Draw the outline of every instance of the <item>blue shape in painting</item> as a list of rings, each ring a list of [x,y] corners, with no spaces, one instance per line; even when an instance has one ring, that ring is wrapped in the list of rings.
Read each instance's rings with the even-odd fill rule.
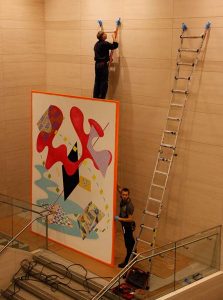
[[[36,169],[41,174],[41,178],[35,181],[35,184],[47,194],[47,198],[39,199],[36,202],[37,205],[44,207],[54,212],[53,214],[48,216],[49,220],[49,225],[48,223],[49,228],[50,228],[68,235],[81,237],[80,229],[76,220],[73,220],[68,216],[72,214],[76,216],[82,214],[84,211],[78,204],[68,199],[65,202],[63,195],[58,196],[58,194],[48,189],[53,187],[56,188],[57,184],[53,181],[43,176],[45,172],[47,172],[46,168],[41,165],[35,165]],[[98,234],[93,230],[85,239],[98,239]],[[40,219],[40,223],[44,224],[44,220]]]

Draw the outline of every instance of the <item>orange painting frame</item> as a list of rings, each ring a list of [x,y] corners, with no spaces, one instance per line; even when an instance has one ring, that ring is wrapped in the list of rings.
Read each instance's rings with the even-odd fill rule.
[[[115,112],[116,112],[115,119],[115,138],[114,165],[114,173],[113,196],[113,208],[112,206],[113,211],[113,215],[115,215],[116,207],[117,176],[118,154],[118,142],[119,120],[119,101],[115,100],[107,100],[97,99],[86,97],[63,94],[47,92],[33,90],[31,94],[32,103],[31,106],[31,124],[33,124],[33,118],[32,114],[33,110],[33,95],[36,94],[40,94],[45,95],[62,97],[76,99],[101,102],[106,102],[115,104],[116,109]],[[96,257],[84,253],[83,254],[96,260],[106,264],[110,266],[114,266],[114,251],[116,226],[113,220],[111,220],[112,228],[112,245],[111,258],[109,263],[108,263],[104,261],[99,258],[94,258]],[[70,249],[79,253],[83,253],[77,249],[74,249],[55,240],[51,238],[48,239],[59,244],[61,244],[66,248]],[[31,186],[33,182],[32,166],[33,168],[33,152],[31,155]],[[31,140],[32,144],[31,148],[33,149],[33,143],[32,128],[31,131]],[[33,202],[32,195],[32,185],[31,188],[31,202]],[[33,232],[37,234],[39,233]]]

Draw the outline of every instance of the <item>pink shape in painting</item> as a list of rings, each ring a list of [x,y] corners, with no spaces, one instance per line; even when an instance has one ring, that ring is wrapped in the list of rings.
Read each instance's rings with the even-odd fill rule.
[[[70,114],[70,118],[74,128],[78,136],[82,146],[82,155],[78,161],[74,162],[70,161],[68,158],[66,145],[63,144],[57,147],[53,147],[53,140],[63,121],[63,114],[61,110],[57,107],[51,104],[48,109],[48,117],[51,124],[51,131],[49,132],[42,130],[39,134],[37,138],[37,151],[42,152],[48,146],[48,151],[45,165],[46,169],[50,169],[56,162],[61,162],[65,168],[66,172],[70,176],[74,174],[84,160],[88,158],[91,159],[96,169],[100,170],[104,176],[107,169],[111,162],[112,158],[111,152],[108,150],[99,151],[95,151],[90,143],[92,142],[92,135],[90,138],[90,134],[85,133],[84,128],[84,116],[81,110],[76,107],[72,107]],[[91,129],[93,127],[95,130],[94,136],[102,137],[104,136],[104,132],[102,128],[98,123],[98,122],[92,119],[88,119],[89,124]],[[100,162],[104,162],[103,164]]]

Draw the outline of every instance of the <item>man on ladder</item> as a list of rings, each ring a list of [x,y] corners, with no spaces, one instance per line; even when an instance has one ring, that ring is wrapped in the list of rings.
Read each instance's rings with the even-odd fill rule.
[[[96,98],[105,99],[107,93],[108,87],[109,65],[110,58],[109,51],[112,50],[112,51],[118,48],[117,35],[118,30],[118,26],[120,26],[120,19],[115,23],[117,24],[116,31],[112,34],[113,42],[112,44],[105,40],[107,39],[107,34],[104,32],[101,21],[99,21],[99,25],[101,26],[101,30],[97,33],[97,37],[98,41],[96,43],[94,47],[94,51],[95,55],[94,57],[95,63],[95,81],[94,86],[93,97]]]

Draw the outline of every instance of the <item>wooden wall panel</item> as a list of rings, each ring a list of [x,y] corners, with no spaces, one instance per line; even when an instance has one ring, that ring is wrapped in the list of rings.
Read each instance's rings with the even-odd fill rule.
[[[16,62],[14,63],[3,63],[3,70],[4,76],[3,85],[6,89],[12,86],[21,86],[30,85],[28,86],[44,84],[44,74],[43,63],[41,62]],[[23,76],[20,75],[23,74]]]
[[[33,1],[25,0],[9,0],[5,1],[1,0],[0,5],[0,18],[6,20],[37,20],[39,21],[44,19],[43,10],[43,0],[31,0]]]
[[[55,54],[72,55],[76,56],[80,55],[80,42],[81,32],[77,30],[60,30],[56,29],[58,30],[47,30],[46,33],[46,53],[49,54]]]
[[[171,29],[159,29],[161,30],[153,29],[142,29],[140,30],[127,30],[122,33],[120,45],[120,50],[121,56],[126,58],[130,57],[135,58],[140,58],[146,59],[144,58],[163,59],[169,59],[171,55],[171,47],[172,33]],[[149,45],[153,45],[152,47]]]
[[[25,29],[17,29],[13,28],[11,29],[4,29],[2,33],[2,50],[3,54],[11,55],[14,54],[18,55],[21,54],[35,54],[44,53],[45,49],[44,50],[43,37],[43,30]]]
[[[0,22],[1,26],[0,33],[1,73],[0,72],[1,87],[0,92],[1,114],[2,112],[0,127],[1,130],[0,137],[1,144],[0,167],[2,171],[0,183],[0,192],[29,202],[30,188],[30,150],[31,92],[32,89],[44,89],[45,85],[45,45],[44,22],[44,0],[35,0],[31,1],[23,0],[8,1],[0,1]]]
[[[93,20],[97,21],[99,19],[108,20],[114,19],[114,21],[119,17],[121,17],[123,13],[123,0],[109,0],[105,1],[95,0],[94,1],[88,0],[81,0],[81,19],[84,20]]]
[[[137,104],[137,95],[153,97],[158,99],[164,97],[168,104],[169,93],[168,88],[170,84],[170,72],[167,70],[157,70],[155,69],[151,70],[143,68],[121,68],[119,76],[119,80],[116,86],[116,93],[129,93],[130,95],[135,94],[136,98],[134,103]],[[160,82],[162,82],[162,88],[160,88]],[[147,106],[149,106],[148,104],[147,102]]]
[[[189,17],[198,18],[205,17],[210,18],[216,16],[221,16],[223,9],[223,4],[221,0],[214,0],[210,6],[210,1],[206,0],[195,0],[197,1],[190,0],[186,1],[180,0],[175,0],[174,3],[174,17],[177,18],[181,17],[182,18]]]
[[[45,12],[44,16],[46,21],[50,21],[57,20],[61,21],[80,20],[80,9],[81,1],[79,0],[62,0],[64,1],[58,0],[47,0],[45,1],[44,2]]]
[[[140,0],[136,2],[137,1],[131,0],[124,0],[124,18],[129,19],[139,19],[160,18],[170,18],[172,17],[173,9],[173,0]]]
[[[79,88],[80,86],[80,65],[76,64],[64,63],[50,62],[48,63],[47,64],[47,84],[51,85],[52,86],[70,87]],[[66,78],[66,80],[63,79]]]

